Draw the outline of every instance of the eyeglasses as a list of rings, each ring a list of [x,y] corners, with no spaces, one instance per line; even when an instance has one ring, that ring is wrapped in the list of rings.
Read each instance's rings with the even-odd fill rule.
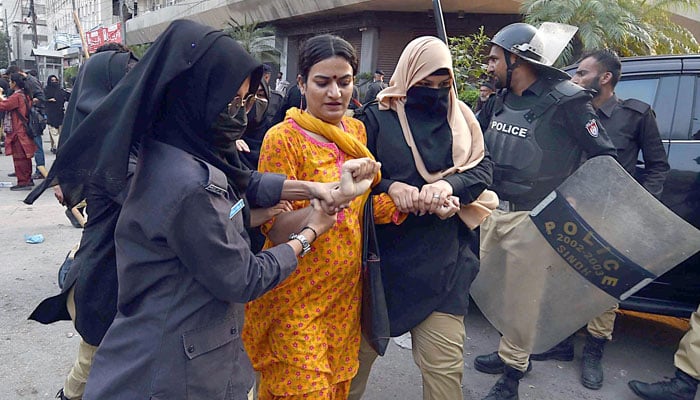
[[[227,108],[229,116],[236,116],[242,106],[245,110],[246,114],[251,110],[255,103],[256,97],[254,94],[248,94],[245,98],[241,99],[241,97],[237,96],[229,103]]]

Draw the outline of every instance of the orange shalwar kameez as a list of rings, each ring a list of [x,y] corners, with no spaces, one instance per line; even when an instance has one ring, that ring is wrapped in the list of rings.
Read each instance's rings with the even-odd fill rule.
[[[347,399],[350,381],[357,372],[360,335],[361,286],[360,282],[362,229],[361,224],[362,200],[360,196],[351,202],[350,207],[338,213],[336,225],[313,243],[311,252],[299,260],[297,270],[277,287],[258,299],[247,304],[243,337],[246,349],[256,370],[260,373],[259,400],[283,399]],[[343,162],[350,158],[333,143],[323,143],[311,137],[290,118],[268,130],[262,145],[259,167],[260,172],[284,173],[288,178],[321,182],[339,182]],[[403,218],[387,194],[374,196],[375,218],[376,223],[400,222]],[[366,144],[366,131],[361,121],[345,117],[342,122],[345,131]],[[293,207],[299,209],[308,206],[309,201],[295,201]],[[272,227],[274,219],[263,226],[264,234]],[[268,239],[264,248],[270,247],[271,243]]]

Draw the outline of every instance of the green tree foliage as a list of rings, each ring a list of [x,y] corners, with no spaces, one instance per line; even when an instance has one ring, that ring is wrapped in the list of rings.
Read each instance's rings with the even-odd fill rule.
[[[271,27],[263,26],[254,21],[249,22],[246,16],[242,24],[232,18],[228,23],[228,27],[223,30],[241,44],[247,52],[260,61],[266,61],[270,54],[275,58],[279,58],[279,51],[274,47],[264,43],[263,39],[270,36],[274,36],[275,32]]]
[[[537,26],[546,21],[564,23],[580,28],[571,43],[562,54],[556,65],[562,66],[577,61],[585,51],[609,47],[622,56],[691,53],[700,51],[700,46],[690,31],[671,21],[671,10],[689,10],[698,7],[697,0],[525,0],[521,8],[525,22]]]
[[[473,105],[478,93],[478,82],[483,79],[486,73],[486,65],[484,61],[488,48],[487,44],[490,38],[484,34],[484,29],[482,25],[477,33],[466,36],[452,37],[448,38],[449,45],[453,60],[453,66],[459,99]]]
[[[78,66],[72,66],[64,69],[63,73],[63,77],[64,83],[70,87],[72,87],[73,81],[74,78],[77,77],[79,70]]]
[[[144,55],[152,43],[145,43],[143,44],[138,44],[130,46],[129,47],[132,52],[137,58],[141,59]]]

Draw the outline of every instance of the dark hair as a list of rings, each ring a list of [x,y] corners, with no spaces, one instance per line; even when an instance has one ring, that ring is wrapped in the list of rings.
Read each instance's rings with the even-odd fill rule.
[[[53,75],[49,75],[47,79],[47,85],[51,83],[51,79],[53,78],[57,78],[56,79],[60,85],[60,78],[59,80],[58,76],[51,74]]]
[[[25,80],[24,76],[19,73],[15,72],[10,74],[10,80],[14,82],[20,89],[25,89]]]
[[[358,61],[356,51],[350,43],[343,39],[334,35],[325,34],[309,38],[303,45],[300,54],[300,73],[304,82],[307,80],[309,72],[312,66],[324,60],[337,56],[345,59],[350,65],[352,69],[352,76],[356,75],[358,65]]]
[[[120,43],[112,42],[108,42],[96,48],[95,53],[96,53],[108,51],[125,52],[130,52],[130,49],[126,46]]]
[[[590,57],[594,58],[599,65],[602,66],[605,71],[612,73],[611,83],[614,89],[621,76],[621,63],[619,57],[615,51],[608,49],[604,49],[602,50],[598,50],[587,52],[580,58],[579,62]]]
[[[19,73],[23,71],[16,65],[11,65],[7,68],[6,73],[8,75],[10,75],[14,73]]]

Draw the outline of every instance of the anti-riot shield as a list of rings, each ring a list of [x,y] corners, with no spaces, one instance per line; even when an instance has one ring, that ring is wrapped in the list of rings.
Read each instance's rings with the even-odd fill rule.
[[[547,350],[617,303],[625,299],[700,250],[700,232],[664,206],[632,178],[611,156],[599,156],[589,160],[535,208],[530,212],[494,212],[481,227],[481,269],[471,288],[471,294],[484,315],[503,335],[529,353],[538,353]]]

